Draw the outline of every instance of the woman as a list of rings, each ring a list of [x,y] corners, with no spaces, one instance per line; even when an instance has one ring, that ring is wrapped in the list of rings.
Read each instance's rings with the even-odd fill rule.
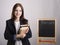
[[[28,27],[22,31],[20,30],[23,28],[20,28],[22,24],[23,25],[28,24],[28,20],[24,18],[24,12],[23,7],[20,3],[16,3],[13,8],[12,12],[12,16],[11,19],[7,20],[6,23],[6,28],[4,33],[4,37],[7,41],[8,39],[7,45],[30,45],[30,43],[28,39],[32,37],[32,35],[30,27]]]

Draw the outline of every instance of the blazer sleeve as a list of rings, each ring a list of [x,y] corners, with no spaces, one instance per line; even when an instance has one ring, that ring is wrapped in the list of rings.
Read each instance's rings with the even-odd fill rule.
[[[26,35],[24,38],[25,39],[31,38],[32,37],[32,33],[30,27],[29,28],[28,34],[27,32]]]
[[[4,34],[4,38],[7,40],[15,40],[14,37],[13,33],[12,35],[10,29],[8,24],[10,23],[7,21],[6,22],[6,26]]]

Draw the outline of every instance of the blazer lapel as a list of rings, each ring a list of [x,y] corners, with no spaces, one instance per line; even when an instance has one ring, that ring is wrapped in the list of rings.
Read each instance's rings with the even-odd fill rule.
[[[15,25],[13,19],[12,21],[12,25],[14,29],[15,34],[16,32],[16,30]]]

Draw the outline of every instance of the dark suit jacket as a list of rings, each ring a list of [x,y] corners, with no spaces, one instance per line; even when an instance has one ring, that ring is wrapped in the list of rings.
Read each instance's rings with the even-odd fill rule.
[[[4,33],[4,37],[7,41],[8,39],[7,45],[15,45],[16,40],[14,39],[14,35],[16,35],[16,31],[14,23],[15,22],[11,19],[10,19],[6,21],[6,28]],[[23,38],[18,39],[21,40],[23,45],[30,45],[30,43],[28,39],[32,37],[32,34],[30,28],[29,26],[29,32],[25,35],[27,36],[22,39]],[[22,20],[20,20],[20,23],[21,25],[24,24]]]

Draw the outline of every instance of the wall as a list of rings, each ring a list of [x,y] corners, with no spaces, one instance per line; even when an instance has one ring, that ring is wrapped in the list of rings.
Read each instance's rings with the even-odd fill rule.
[[[60,35],[58,34],[60,34],[59,29],[60,31],[60,19],[59,21],[60,15],[60,7],[59,3],[60,5],[60,0],[0,0],[0,45],[6,45],[7,42],[4,38],[4,34],[5,28],[6,24],[5,26],[6,22],[5,21],[10,18],[13,5],[17,2],[23,3],[22,4],[24,8],[25,17],[29,20],[29,24],[31,28],[32,32],[32,36],[33,35],[31,39],[30,38],[31,45],[37,45],[37,19],[40,18],[56,18],[57,22],[57,28],[56,33],[57,31],[56,38],[57,44],[55,45],[59,45],[60,44],[59,41],[60,43],[59,37],[60,39]],[[40,44],[43,45],[48,45],[46,44]],[[51,45],[53,44],[48,44]]]

